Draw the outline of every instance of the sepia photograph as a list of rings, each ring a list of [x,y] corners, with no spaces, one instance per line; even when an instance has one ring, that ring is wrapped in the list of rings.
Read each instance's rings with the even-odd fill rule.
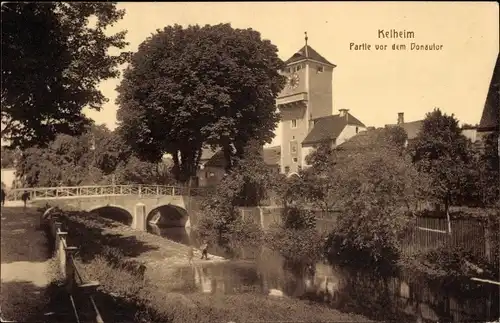
[[[365,2],[359,1],[229,2],[38,2],[1,2],[1,262],[0,322],[56,323],[378,323],[500,323],[500,105],[499,2]]]

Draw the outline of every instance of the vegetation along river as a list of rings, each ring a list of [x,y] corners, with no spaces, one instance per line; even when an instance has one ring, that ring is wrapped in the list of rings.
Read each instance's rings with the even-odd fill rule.
[[[498,309],[499,300],[498,289],[487,285],[484,289],[450,294],[442,288],[436,288],[424,283],[410,284],[402,277],[391,277],[383,279],[372,272],[364,272],[336,265],[320,263],[300,272],[287,268],[286,264],[280,256],[264,247],[259,250],[252,250],[242,247],[237,258],[233,257],[231,261],[217,264],[208,263],[200,268],[192,267],[180,268],[178,274],[185,282],[185,292],[215,293],[264,293],[284,297],[293,297],[320,302],[343,311],[362,314],[375,320],[401,322],[479,322],[492,321],[499,316]],[[149,232],[180,243],[197,247],[201,245],[199,237],[195,231],[185,228],[161,227],[149,224],[147,228]],[[220,256],[229,257],[226,251],[219,246],[210,246],[209,253]]]

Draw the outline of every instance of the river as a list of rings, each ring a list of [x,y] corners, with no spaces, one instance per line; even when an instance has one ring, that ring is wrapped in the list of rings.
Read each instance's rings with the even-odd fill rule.
[[[289,269],[278,254],[264,248],[253,250],[241,248],[238,258],[221,264],[207,264],[200,268],[180,268],[178,274],[186,283],[184,287],[185,292],[216,293],[264,293],[287,297],[294,297],[317,301],[340,310],[364,315],[374,320],[400,322],[478,322],[493,321],[499,317],[499,290],[488,286],[479,291],[451,295],[442,289],[437,289],[422,283],[410,284],[400,277],[381,278],[370,272],[361,272],[339,266],[319,263],[300,274]],[[150,224],[147,231],[183,244],[199,247],[200,242],[196,232],[183,228],[163,228]],[[220,256],[228,257],[226,251],[218,246],[211,246],[209,253]]]

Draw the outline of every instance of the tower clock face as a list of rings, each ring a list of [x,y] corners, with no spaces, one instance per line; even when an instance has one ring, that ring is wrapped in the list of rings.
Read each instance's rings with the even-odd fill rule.
[[[288,77],[288,85],[289,89],[296,89],[298,87],[300,80],[299,75],[295,73]]]

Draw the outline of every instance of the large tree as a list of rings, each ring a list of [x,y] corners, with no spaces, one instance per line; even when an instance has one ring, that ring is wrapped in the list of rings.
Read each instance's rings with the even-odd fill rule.
[[[464,190],[471,178],[472,152],[470,141],[462,134],[456,118],[452,115],[447,115],[441,112],[439,108],[429,113],[428,113],[422,124],[422,128],[412,145],[411,149],[416,167],[420,172],[428,175],[432,181],[429,192],[434,199],[444,205],[445,212],[447,212],[451,204],[455,201],[460,200]]]
[[[73,135],[82,133],[90,122],[81,111],[86,107],[99,110],[107,100],[98,88],[100,81],[119,76],[118,66],[127,60],[129,53],[116,51],[128,45],[125,39],[126,30],[109,35],[105,29],[120,20],[124,15],[124,10],[117,10],[115,3],[57,2],[48,3],[22,2],[2,4],[2,100],[2,139],[8,140],[12,146],[24,148],[47,145],[59,133]]]
[[[370,259],[377,262],[382,258],[386,261],[393,261],[398,257],[402,237],[411,223],[411,215],[416,209],[416,202],[422,199],[421,193],[426,184],[423,177],[419,176],[409,157],[403,153],[404,135],[398,128],[371,130],[361,133],[333,150],[321,149],[311,155],[310,160],[314,166],[307,170],[312,184],[320,189],[317,199],[321,206],[327,202],[329,207],[341,210],[337,217],[336,229],[331,236],[332,255],[350,255],[349,259],[360,257],[368,264]]]
[[[159,160],[164,153],[171,154],[175,163],[176,177],[183,182],[195,175],[203,145],[222,147],[228,167],[232,167],[233,157],[241,157],[247,144],[252,138],[263,144],[272,140],[273,132],[279,119],[275,105],[275,99],[286,81],[277,71],[285,66],[277,55],[277,48],[267,40],[262,40],[259,33],[251,29],[234,29],[228,24],[183,27],[178,25],[166,27],[144,41],[124,74],[124,78],[118,89],[118,118],[122,134],[139,156],[150,161]]]

